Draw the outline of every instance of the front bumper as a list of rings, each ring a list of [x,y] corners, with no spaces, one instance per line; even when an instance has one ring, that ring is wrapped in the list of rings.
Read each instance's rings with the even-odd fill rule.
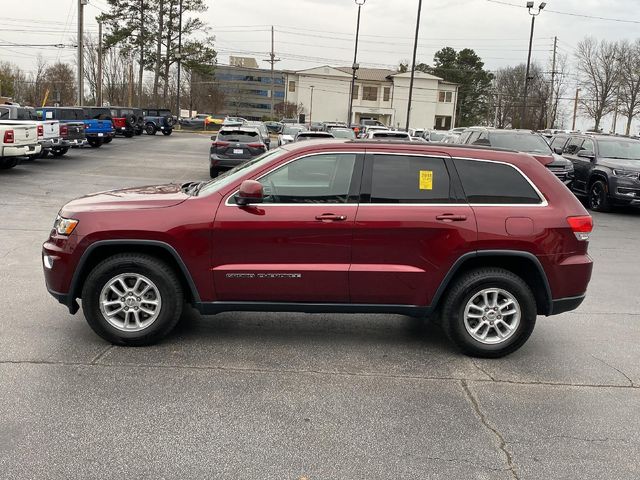
[[[68,237],[59,236],[53,230],[50,236],[42,247],[42,263],[46,287],[49,293],[53,296],[61,303],[67,306],[72,314],[78,310],[78,305],[75,299],[74,292],[70,291],[74,272],[77,261],[77,255],[78,237],[74,234]]]
[[[622,205],[628,205],[635,206],[640,205],[640,181],[628,178],[611,176],[610,178],[609,187],[610,188],[609,195],[615,203]]]
[[[10,146],[0,147],[0,157],[17,157],[37,154],[41,152],[42,148],[40,144],[36,144],[32,145]]]

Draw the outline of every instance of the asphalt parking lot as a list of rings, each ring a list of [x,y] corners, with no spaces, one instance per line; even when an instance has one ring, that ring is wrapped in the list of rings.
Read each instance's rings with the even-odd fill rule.
[[[71,150],[67,157],[26,162],[0,176],[0,478],[257,478],[261,479],[440,478],[479,479],[628,479],[640,477],[640,281],[638,253],[640,211],[594,214],[596,228],[589,248],[596,265],[587,298],[578,311],[540,320],[531,338],[521,350],[501,360],[476,360],[460,355],[431,323],[394,315],[332,315],[228,313],[206,318],[189,311],[167,341],[151,348],[112,347],[91,332],[81,313],[72,316],[45,291],[39,251],[60,206],[74,197],[91,192],[127,186],[208,179],[208,136],[176,133],[170,137],[119,138],[98,150]]]

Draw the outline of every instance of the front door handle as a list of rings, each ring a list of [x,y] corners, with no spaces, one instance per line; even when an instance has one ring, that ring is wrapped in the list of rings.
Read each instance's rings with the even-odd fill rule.
[[[452,214],[447,213],[447,214],[438,215],[436,216],[436,220],[448,222],[462,221],[466,221],[468,216],[464,215],[460,215]]]
[[[331,213],[323,213],[325,214],[318,215],[314,218],[317,220],[325,222],[340,221],[344,221],[347,217],[344,215],[339,215]]]

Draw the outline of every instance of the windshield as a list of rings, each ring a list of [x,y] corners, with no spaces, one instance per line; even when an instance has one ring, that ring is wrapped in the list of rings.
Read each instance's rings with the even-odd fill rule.
[[[352,130],[348,129],[332,129],[331,132],[335,138],[355,139],[355,134]]]
[[[540,135],[524,133],[519,134],[495,133],[491,133],[491,146],[494,147],[507,149],[530,153],[536,153],[550,156],[551,152],[549,145]]]
[[[283,135],[289,135],[294,136],[299,132],[303,131],[304,130],[303,128],[295,127],[285,127],[283,130]]]
[[[431,132],[429,135],[429,139],[433,142],[441,141],[447,135],[444,133],[439,133]]]
[[[259,140],[259,134],[257,131],[235,130],[230,131],[220,131],[218,135],[218,140],[230,142],[248,143],[253,142]]]
[[[598,143],[599,153],[601,157],[613,158],[631,160],[640,160],[640,141],[619,138],[615,139],[598,139]]]
[[[244,175],[260,168],[267,162],[289,153],[288,151],[281,148],[277,148],[266,152],[266,153],[237,166],[205,184],[200,190],[199,194],[205,195],[218,190],[234,182]]]

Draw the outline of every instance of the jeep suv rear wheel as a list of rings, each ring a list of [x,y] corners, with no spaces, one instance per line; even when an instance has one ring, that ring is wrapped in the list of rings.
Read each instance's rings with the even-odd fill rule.
[[[513,352],[522,346],[532,333],[536,319],[536,305],[535,298],[530,288],[521,278],[509,271],[497,268],[485,268],[466,273],[455,282],[449,291],[445,300],[442,313],[443,326],[450,339],[467,355],[480,357],[493,358],[501,357]]]
[[[115,344],[134,346],[150,345],[162,339],[173,329],[180,317],[183,305],[183,293],[181,284],[175,273],[167,264],[152,256],[132,253],[115,255],[98,264],[90,273],[85,282],[82,292],[82,304],[85,317],[93,330],[104,339]]]

